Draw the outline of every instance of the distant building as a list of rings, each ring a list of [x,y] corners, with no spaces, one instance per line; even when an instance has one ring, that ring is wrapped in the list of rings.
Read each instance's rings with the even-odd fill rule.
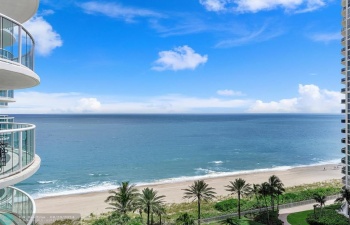
[[[32,176],[40,167],[40,157],[36,155],[35,142],[35,125],[22,123],[15,123],[13,117],[9,117],[5,115],[0,115],[0,224],[13,225],[11,224],[26,225],[35,225],[34,217],[36,212],[36,207],[32,198],[25,192],[12,186]],[[0,107],[7,107],[9,103],[15,102],[14,94],[14,90],[32,87],[40,84],[40,78],[34,71],[34,52],[35,42],[32,35],[21,25],[36,14],[40,0],[0,0]]]

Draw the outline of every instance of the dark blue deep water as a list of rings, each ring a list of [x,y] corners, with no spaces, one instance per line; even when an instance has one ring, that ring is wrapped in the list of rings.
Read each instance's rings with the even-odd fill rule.
[[[236,114],[232,115],[16,115],[16,122],[24,122],[36,124],[37,128],[37,154],[42,158],[41,169],[33,176],[17,186],[31,194],[36,198],[45,196],[78,193],[103,190],[113,188],[121,181],[129,181],[137,183],[170,182],[198,177],[218,176],[245,171],[274,169],[278,170],[300,166],[340,162],[341,154],[341,115],[283,114]]]

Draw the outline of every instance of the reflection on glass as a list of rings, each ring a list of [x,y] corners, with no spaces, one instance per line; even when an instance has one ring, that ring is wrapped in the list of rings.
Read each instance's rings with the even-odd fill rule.
[[[34,64],[34,41],[30,35],[21,25],[14,22],[6,18],[0,16],[0,58],[20,63],[25,66],[33,70]]]

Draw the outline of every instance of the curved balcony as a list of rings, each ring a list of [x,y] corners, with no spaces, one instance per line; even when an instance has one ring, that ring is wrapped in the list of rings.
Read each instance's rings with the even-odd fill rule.
[[[341,53],[344,57],[345,55],[346,48],[344,46],[341,50]]]
[[[21,23],[23,23],[30,19],[30,18],[34,16],[37,11],[39,4],[39,0],[15,0],[17,1],[9,0],[2,0],[1,3],[0,13],[1,13],[10,17],[16,20]]]
[[[342,46],[345,46],[345,37],[343,37],[342,39],[341,37],[341,42]]]
[[[341,35],[345,37],[346,33],[346,29],[343,27],[341,30]]]
[[[342,7],[341,15],[345,17],[346,15],[346,7]]]
[[[10,123],[0,123],[0,189],[17,183],[22,181],[33,175],[40,167],[40,159],[35,153],[35,125],[30,124]]]
[[[346,129],[344,128],[342,128],[341,131],[341,133],[346,133]]]
[[[347,69],[343,68],[342,67],[341,72],[344,76],[346,71],[346,70]]]
[[[6,224],[29,225],[35,225],[35,220],[36,206],[34,201],[28,194],[21,190],[14,187],[8,187],[0,190],[0,224]]]
[[[345,104],[346,103],[346,99],[341,99],[341,104]]]
[[[345,94],[346,92],[346,88],[342,88],[341,91],[342,94]]]
[[[346,113],[346,110],[345,109],[341,109],[341,113]],[[0,122],[2,122],[1,119],[0,117]],[[2,121],[5,122],[7,121]]]
[[[341,23],[342,26],[346,26],[346,19],[347,18],[343,17]]]
[[[341,153],[345,154],[346,148],[344,147],[342,148],[341,149]]]
[[[341,173],[345,175],[346,175],[346,170],[346,166],[343,166],[341,170]],[[350,175],[350,171],[349,173],[350,169],[349,171],[350,167],[348,167],[348,174],[347,175]]]
[[[1,36],[0,45],[0,90],[8,90],[32,87],[38,85],[40,81],[39,76],[34,71],[34,51],[35,43],[33,38],[29,32],[19,23],[4,15],[0,14],[0,38]]]

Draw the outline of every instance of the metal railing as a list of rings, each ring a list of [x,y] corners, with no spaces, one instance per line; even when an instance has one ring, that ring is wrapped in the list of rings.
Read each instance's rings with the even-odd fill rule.
[[[0,125],[0,179],[7,177],[20,172],[27,168],[34,162],[35,158],[35,125],[29,124],[16,123],[2,122]]]
[[[0,220],[2,216],[8,219],[10,218],[14,221],[20,221],[28,225],[35,225],[35,220],[36,206],[34,200],[25,192],[17,188],[13,187],[8,187],[0,190]]]

